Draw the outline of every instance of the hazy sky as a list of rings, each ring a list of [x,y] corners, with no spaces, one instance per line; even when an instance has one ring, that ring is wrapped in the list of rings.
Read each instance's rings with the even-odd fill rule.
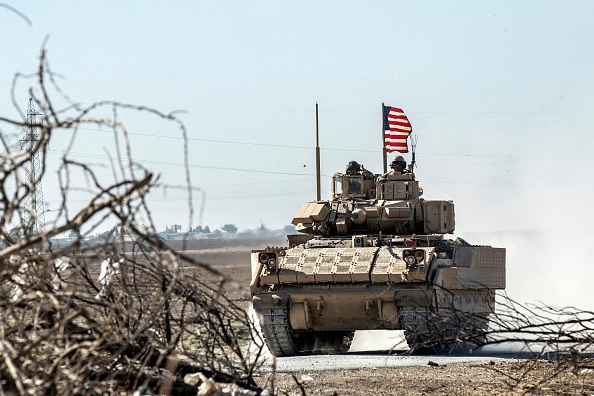
[[[46,47],[53,72],[60,73],[59,85],[76,101],[85,105],[104,98],[151,106],[163,112],[186,110],[181,116],[188,130],[192,184],[201,187],[207,195],[203,224],[215,228],[230,222],[245,230],[263,224],[274,229],[289,224],[301,202],[315,199],[315,102],[319,102],[323,198],[329,196],[330,176],[354,158],[375,173],[381,172],[381,104],[404,108],[418,137],[416,173],[428,199],[446,199],[455,201],[457,236],[480,231],[535,230],[563,237],[563,243],[554,239],[545,244],[568,262],[547,263],[552,275],[575,266],[568,277],[577,282],[594,271],[577,253],[584,244],[593,245],[594,161],[590,153],[593,141],[594,99],[594,1],[367,1],[254,1],[196,2],[112,1],[90,2],[58,1],[8,2],[33,23],[0,6],[0,107],[2,114],[17,117],[9,96],[13,74],[35,72],[42,43],[49,34]],[[184,184],[181,134],[175,126],[162,123],[151,117],[129,117],[134,157],[171,184]],[[182,191],[156,191],[151,201],[155,220],[160,230],[171,224],[189,225]],[[111,131],[90,127],[81,131],[71,152],[80,160],[105,161],[107,151],[113,154]],[[540,245],[517,242],[517,247],[508,245],[508,263],[517,267]],[[48,181],[43,185],[45,201],[50,208],[59,202],[57,186]],[[61,136],[51,143],[52,155],[57,159],[72,136]],[[27,106],[29,81],[22,81],[15,92],[23,108]],[[493,243],[485,233],[481,243]],[[56,104],[67,104],[56,97]]]

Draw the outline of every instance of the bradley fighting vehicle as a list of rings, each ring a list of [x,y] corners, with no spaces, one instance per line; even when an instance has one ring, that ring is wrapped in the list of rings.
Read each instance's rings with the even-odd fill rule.
[[[288,247],[272,247],[253,251],[251,258],[252,272],[251,295],[266,342],[272,354],[276,356],[317,353],[330,353],[347,351],[356,330],[390,329],[403,330],[410,349],[441,353],[451,351],[458,345],[479,345],[495,307],[495,290],[505,288],[505,248],[472,245],[459,238],[452,240],[443,236],[454,232],[454,205],[452,201],[424,200],[421,196],[423,191],[413,173],[411,164],[407,173],[395,172],[368,181],[365,176],[336,173],[332,179],[332,200],[304,203],[298,210],[292,222],[301,234],[288,236]]]

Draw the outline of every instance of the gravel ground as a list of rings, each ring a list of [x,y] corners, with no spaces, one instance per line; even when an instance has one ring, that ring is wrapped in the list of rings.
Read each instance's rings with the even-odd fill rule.
[[[434,365],[364,369],[319,371],[287,373],[265,374],[260,379],[261,384],[268,381],[268,389],[278,395],[403,395],[519,395],[524,394],[547,395],[594,395],[594,369],[594,361],[583,361],[584,366],[574,370],[567,361],[543,361],[506,359],[479,363],[456,363],[444,365]]]

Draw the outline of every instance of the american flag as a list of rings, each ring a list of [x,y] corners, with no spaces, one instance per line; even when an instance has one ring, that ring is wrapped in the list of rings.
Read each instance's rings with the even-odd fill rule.
[[[384,106],[384,112],[383,116],[384,122],[384,135],[386,152],[390,152],[397,151],[401,153],[408,153],[407,139],[412,131],[412,127],[407,117],[402,109],[388,106]]]

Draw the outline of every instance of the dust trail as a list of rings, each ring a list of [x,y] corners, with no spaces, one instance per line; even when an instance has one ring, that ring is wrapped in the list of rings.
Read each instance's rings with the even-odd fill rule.
[[[249,351],[250,355],[255,356],[259,349],[262,348],[262,356],[268,361],[274,359],[273,355],[269,351],[264,341],[264,337],[262,331],[260,327],[258,316],[255,311],[251,302],[250,301],[247,311],[248,316],[250,321],[253,323],[254,327],[258,332],[260,336],[263,346],[256,343],[251,343],[249,347]]]
[[[408,347],[402,331],[394,330],[369,330],[365,331],[356,331],[349,352],[362,352],[383,351],[392,350],[398,352],[407,351]]]

